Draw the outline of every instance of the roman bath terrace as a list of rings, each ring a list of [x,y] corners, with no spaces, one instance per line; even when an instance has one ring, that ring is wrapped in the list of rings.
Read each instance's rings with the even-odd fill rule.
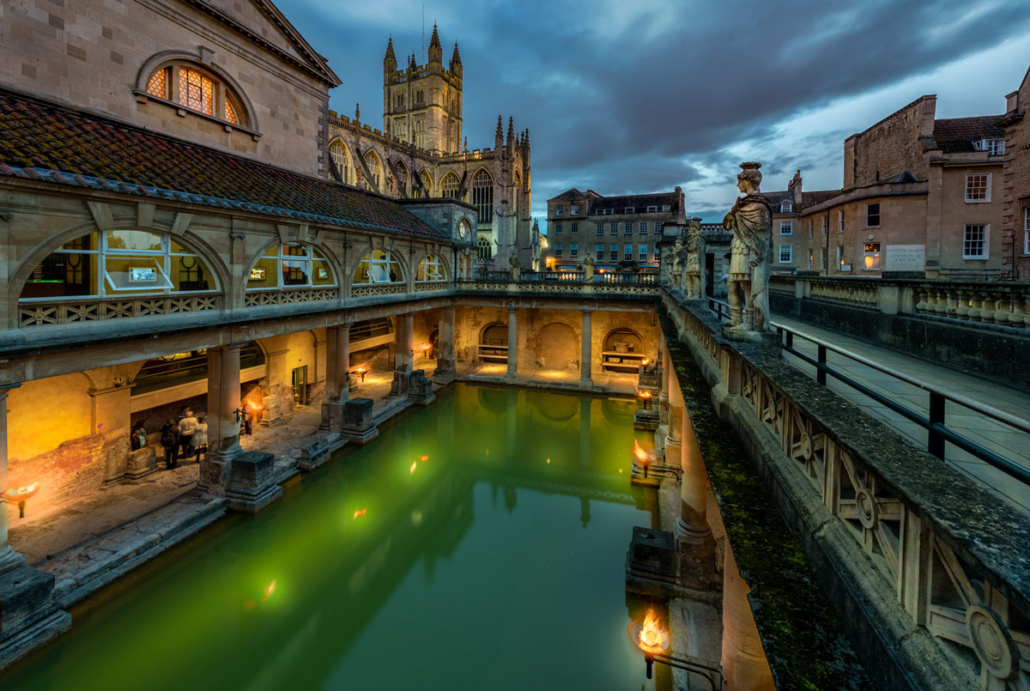
[[[800,170],[782,192],[768,191],[770,162],[728,160],[697,187],[726,183],[728,203],[707,221],[688,211],[701,203],[676,180],[608,196],[573,187],[546,200],[546,236],[533,214],[530,130],[489,114],[490,146],[468,145],[463,65],[486,57],[455,45],[446,64],[440,26],[427,31],[425,54],[397,55],[401,40],[384,34],[382,129],[328,107],[344,79],[269,0],[0,0],[0,416],[0,688],[7,689],[838,689],[1030,690],[1030,281],[1030,177],[1026,174],[1028,75],[997,116],[936,119],[936,97],[924,96],[845,142],[845,187],[803,192]]]

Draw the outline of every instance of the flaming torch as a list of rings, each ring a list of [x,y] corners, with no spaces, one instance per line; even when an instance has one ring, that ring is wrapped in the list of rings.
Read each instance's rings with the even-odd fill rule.
[[[649,468],[656,459],[654,455],[640,446],[639,441],[634,440],[634,456],[643,468],[645,478],[647,477]]]
[[[22,486],[16,489],[12,488],[5,491],[3,495],[3,499],[10,503],[17,503],[19,510],[19,518],[24,518],[26,501],[37,493],[40,488],[40,483],[36,482],[26,486]]]
[[[653,608],[648,608],[644,619],[634,621],[629,627],[629,636],[634,645],[644,653],[647,679],[651,679],[653,665],[656,661],[671,667],[695,673],[707,679],[713,690],[722,691],[725,681],[721,667],[717,667],[702,659],[691,657],[680,658],[669,655],[671,644],[671,633],[662,627],[660,620]]]
[[[641,389],[638,391],[638,395],[643,401],[645,410],[649,410],[649,403],[652,396],[652,392],[647,389]]]
[[[365,376],[368,370],[365,366],[360,366],[355,370],[360,376],[362,384],[363,383]]]
[[[428,359],[429,355],[429,350],[430,352],[433,346],[429,343],[424,343],[419,346],[419,348],[422,352],[423,359]]]

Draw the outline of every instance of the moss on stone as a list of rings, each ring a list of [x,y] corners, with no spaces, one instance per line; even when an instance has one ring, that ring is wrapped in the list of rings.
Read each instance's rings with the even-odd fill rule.
[[[751,590],[751,607],[777,687],[781,689],[866,689],[872,686],[845,636],[841,623],[823,593],[815,583],[813,568],[800,543],[789,530],[764,483],[732,429],[718,418],[710,401],[710,389],[687,348],[678,342],[669,340],[671,360],[707,469],[739,570]],[[675,327],[663,318],[663,331],[675,334]]]

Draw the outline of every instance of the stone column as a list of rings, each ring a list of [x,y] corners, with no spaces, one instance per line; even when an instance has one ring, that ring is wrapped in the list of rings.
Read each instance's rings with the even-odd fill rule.
[[[669,400],[670,380],[671,362],[667,346],[665,342],[664,337],[660,337],[658,345],[659,351],[658,364],[661,369],[661,391],[659,398],[660,425],[668,425],[669,421]]]
[[[408,394],[410,378],[413,366],[413,313],[396,316],[394,375],[390,396],[404,396]]]
[[[349,398],[350,380],[349,368],[350,364],[349,349],[350,324],[327,328],[326,353],[326,399],[322,406],[322,429],[337,432],[341,432],[343,417],[343,407]]]
[[[592,315],[590,310],[582,310],[582,341],[581,364],[581,378],[579,384],[581,388],[592,388],[593,386],[591,375],[592,373],[592,330],[591,326],[592,320]]]
[[[209,493],[219,495],[224,493],[228,483],[232,459],[243,453],[238,440],[240,427],[237,412],[240,408],[240,352],[244,344],[232,344],[208,349],[208,424],[209,450],[201,464],[199,486]]]
[[[505,381],[515,381],[517,378],[517,344],[518,340],[517,319],[517,308],[511,307],[509,311],[508,340],[507,363],[507,373],[505,377]]]
[[[682,447],[683,440],[682,435],[682,422],[684,418],[682,393],[677,379],[674,375],[670,375],[669,382],[669,411],[668,434],[665,441],[665,463],[672,466],[681,465]]]
[[[130,442],[129,438],[131,410],[130,401],[132,384],[120,385],[99,389],[89,388],[88,393],[91,399],[91,421],[92,435],[102,435],[106,460],[104,479],[104,487],[119,484],[124,481],[128,470],[128,459],[130,451]]]
[[[439,328],[439,351],[437,359],[437,365],[434,376],[451,376],[455,375],[456,362],[454,349],[455,345],[455,306],[442,307]]]
[[[0,503],[0,575],[26,564],[26,558],[13,550],[8,543],[8,513],[12,510],[17,510],[17,505]],[[20,386],[20,383],[0,387],[0,492],[6,491],[8,480],[7,412],[7,406],[8,396],[11,390]]]
[[[677,545],[681,547],[681,556],[685,555],[682,547],[687,547],[695,559],[702,559],[709,550],[700,549],[701,545],[707,548],[712,546],[712,533],[707,521],[707,498],[708,478],[696,436],[693,431],[688,410],[684,410],[680,393],[681,441],[681,465],[682,469],[681,488],[681,512],[675,528]]]

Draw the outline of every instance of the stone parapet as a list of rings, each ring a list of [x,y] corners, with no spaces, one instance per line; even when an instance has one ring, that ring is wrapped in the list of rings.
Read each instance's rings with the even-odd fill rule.
[[[1030,520],[981,487],[784,362],[773,346],[725,341],[718,321],[699,305],[680,303],[665,293],[661,308],[666,338],[684,343],[712,390],[713,403],[721,418],[734,428],[783,515],[815,564],[818,580],[842,616],[851,639],[878,688],[1002,688],[1007,681],[1030,684],[1030,636],[1019,623],[1030,618],[1030,565],[1025,558]]]

